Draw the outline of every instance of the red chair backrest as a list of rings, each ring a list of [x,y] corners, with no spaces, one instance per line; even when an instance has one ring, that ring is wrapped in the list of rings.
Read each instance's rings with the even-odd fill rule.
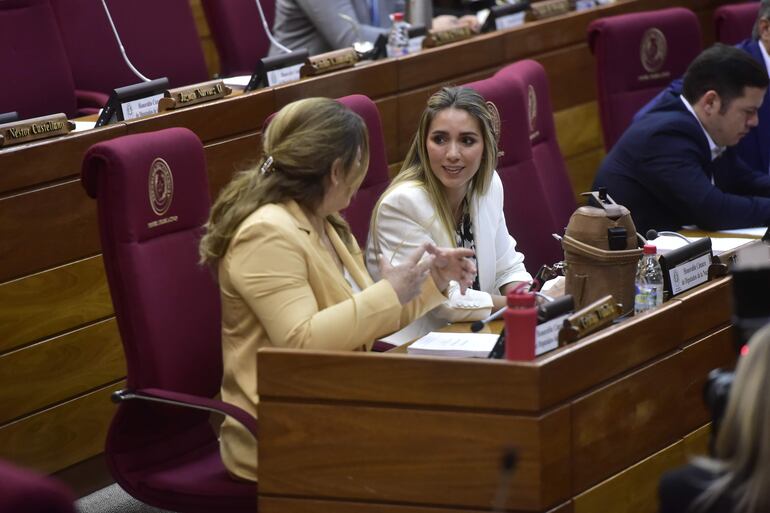
[[[75,513],[74,503],[75,499],[74,494],[58,481],[15,466],[0,460],[0,513]]]
[[[0,81],[0,113],[14,111],[18,112],[21,118],[29,118],[62,112],[73,118],[77,115],[77,104],[75,96],[75,86],[54,14],[47,0],[2,0],[0,4],[0,69],[4,70],[3,77]]]
[[[207,80],[209,76],[194,19],[188,0],[107,0],[107,4],[116,27],[130,61],[143,75],[151,79],[167,76],[171,87],[183,86]],[[141,82],[124,61],[100,0],[52,0],[57,19],[71,65],[76,87],[80,89],[109,93],[116,88]]]
[[[201,0],[206,18],[216,45],[220,60],[221,76],[228,76],[252,74],[258,59],[265,57],[268,53],[270,46],[270,42],[264,31],[255,0]],[[272,28],[275,12],[275,0],[260,0],[268,26]]]
[[[760,3],[755,1],[740,4],[726,5],[718,7],[714,12],[715,39],[719,42],[732,45],[737,43],[752,36],[752,31],[758,14]]]
[[[683,75],[690,63],[701,52],[701,34],[698,20],[694,13],[688,9],[676,7],[660,10],[627,14],[597,19],[588,26],[588,39],[589,45],[596,58],[596,81],[600,115],[606,151],[610,149],[628,126],[634,114],[672,80]]]
[[[517,249],[525,255],[525,267],[534,274],[542,264],[550,264],[563,258],[560,246],[550,235],[557,229],[547,204],[546,196],[539,179],[530,144],[526,92],[503,69],[491,77],[464,85],[478,91],[486,99],[494,103],[500,115],[501,129],[499,148],[503,153],[498,160],[497,171],[504,186],[504,213],[508,230],[517,242]]]

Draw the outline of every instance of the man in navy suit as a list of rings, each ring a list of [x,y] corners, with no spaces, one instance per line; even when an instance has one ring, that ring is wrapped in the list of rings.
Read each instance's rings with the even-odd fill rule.
[[[751,130],[740,142],[735,148],[736,153],[750,168],[770,173],[770,101],[770,91],[766,96],[762,106],[759,111],[759,125]],[[760,4],[757,19],[754,26],[752,37],[741,42],[735,46],[748,53],[767,70],[770,70],[770,0],[762,0]],[[682,79],[676,79],[666,89],[643,107],[634,117],[634,122],[638,120],[663,98],[668,91],[681,95],[682,87]]]
[[[769,81],[765,68],[745,52],[734,47],[718,44],[700,53],[685,73],[682,96],[668,92],[644,117],[629,127],[604,160],[594,182],[594,189],[605,187],[614,200],[629,209],[638,232],[644,233],[649,229],[676,230],[685,225],[695,225],[708,230],[766,226],[770,220],[770,176],[750,168],[737,156],[733,147],[758,123],[758,115]]]

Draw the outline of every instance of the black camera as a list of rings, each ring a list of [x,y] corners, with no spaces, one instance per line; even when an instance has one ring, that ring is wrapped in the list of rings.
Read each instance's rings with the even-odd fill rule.
[[[770,298],[767,293],[770,288],[770,267],[733,269],[733,312],[732,321],[734,328],[734,337],[736,356],[740,355],[752,336],[770,321]],[[715,441],[725,412],[730,391],[735,375],[734,370],[720,369],[714,369],[709,374],[703,390],[704,400],[712,418],[712,426],[710,444],[710,449],[713,454]]]

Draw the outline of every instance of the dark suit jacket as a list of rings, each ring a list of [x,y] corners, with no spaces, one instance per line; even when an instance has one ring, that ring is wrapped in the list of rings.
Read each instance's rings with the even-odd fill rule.
[[[644,233],[651,228],[658,230],[676,230],[685,225],[695,225],[708,230],[738,228],[767,225],[770,219],[770,175],[749,169],[736,155],[733,148],[729,148],[719,157],[712,161],[707,139],[697,120],[686,108],[679,97],[669,93],[644,117],[629,127],[604,160],[594,182],[594,190],[604,186],[616,202],[630,209],[637,231]]]
[[[750,168],[763,172],[770,172],[770,144],[763,144],[759,141],[770,141],[770,89],[768,89],[761,107],[758,113],[759,125],[751,130],[739,143],[735,148],[736,153]],[[682,78],[672,82],[668,87],[639,110],[633,119],[634,122],[640,119],[660,101],[667,92],[681,95],[682,87]],[[758,41],[747,39],[735,46],[747,52],[765,68],[765,63],[760,50]]]
[[[705,469],[692,464],[665,473],[661,479],[659,487],[659,498],[660,506],[659,513],[687,513],[691,505],[702,492],[712,483],[716,476]],[[732,503],[729,497],[721,497],[706,513],[729,513],[733,512]]]

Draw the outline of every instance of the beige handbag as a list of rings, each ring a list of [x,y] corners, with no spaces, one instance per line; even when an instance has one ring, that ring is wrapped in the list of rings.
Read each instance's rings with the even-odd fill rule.
[[[637,247],[637,234],[628,209],[613,202],[606,194],[592,193],[602,208],[587,206],[578,208],[571,217],[562,240],[562,246],[565,254],[566,270],[566,293],[573,296],[577,310],[609,294],[621,305],[624,313],[630,312],[634,306],[634,283],[637,266],[642,250]]]

